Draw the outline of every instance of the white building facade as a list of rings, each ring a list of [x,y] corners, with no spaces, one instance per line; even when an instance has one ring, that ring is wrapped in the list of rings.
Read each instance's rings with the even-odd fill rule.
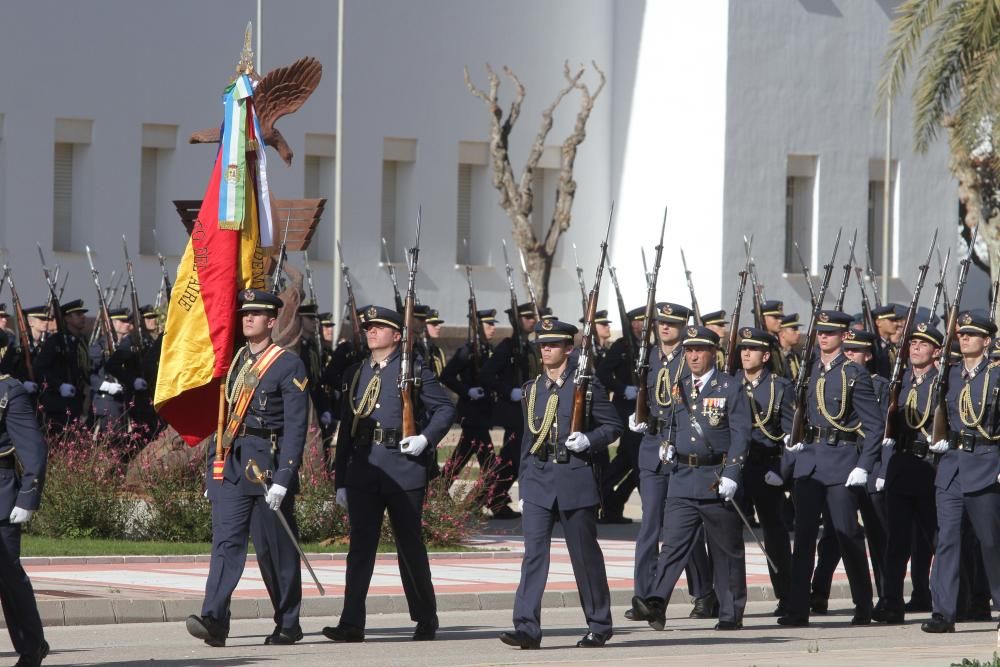
[[[463,323],[467,294],[460,264],[473,263],[480,307],[505,307],[507,296],[500,243],[511,231],[489,179],[487,111],[463,84],[463,65],[483,85],[483,63],[511,66],[528,91],[511,147],[518,171],[546,107],[563,83],[561,63],[598,63],[609,76],[577,156],[573,227],[563,238],[551,281],[553,309],[567,321],[580,317],[571,243],[576,243],[589,282],[599,253],[597,245],[612,199],[617,211],[609,261],[617,265],[629,307],[645,299],[638,247],[654,245],[663,207],[670,206],[659,299],[688,302],[677,246],[684,246],[703,309],[731,308],[743,255],[743,235],[754,234],[756,264],[767,294],[804,313],[808,295],[788,248],[797,240],[815,274],[838,227],[870,240],[879,266],[885,122],[876,112],[875,88],[893,6],[889,0],[803,0],[682,2],[623,0],[344,0],[342,137],[336,135],[338,3],[320,0],[263,0],[262,69],[266,71],[311,54],[324,64],[323,81],[301,111],[276,123],[296,154],[291,168],[270,160],[271,189],[281,198],[326,196],[330,201],[309,252],[321,306],[331,308],[336,278],[334,222],[337,142],[341,142],[341,239],[360,303],[391,301],[390,287],[380,264],[380,237],[385,235],[396,261],[410,242],[418,204],[424,212],[419,294],[452,324]],[[89,244],[105,277],[123,266],[120,235],[128,235],[143,301],[151,301],[159,280],[152,231],[174,270],[187,238],[171,200],[200,198],[212,167],[213,148],[186,144],[190,132],[221,123],[221,94],[238,59],[244,24],[256,14],[256,1],[38,0],[7,6],[0,27],[0,241],[26,305],[45,296],[34,245],[38,244],[71,275],[65,296],[95,302],[83,250]],[[953,244],[957,205],[943,141],[922,156],[912,153],[908,99],[894,106],[893,171],[891,275],[908,283],[933,228]],[[558,152],[549,150],[539,180],[538,226],[548,224],[557,176]],[[555,148],[571,130],[578,100],[571,93],[558,110],[548,143]],[[893,281],[892,297],[909,298],[902,281]],[[615,304],[609,282],[602,293],[602,306]],[[504,80],[501,99],[510,100],[510,83]]]

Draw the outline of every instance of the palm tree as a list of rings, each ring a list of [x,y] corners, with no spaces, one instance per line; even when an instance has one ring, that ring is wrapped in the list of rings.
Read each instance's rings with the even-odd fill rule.
[[[970,228],[984,221],[979,235],[988,245],[991,265],[1000,269],[1000,217],[995,216],[998,209],[998,156],[994,149],[1000,136],[996,113],[1000,99],[1000,3],[996,0],[906,0],[899,5],[890,28],[890,43],[884,60],[880,94],[884,104],[899,93],[913,61],[917,59],[919,66],[913,79],[914,135],[916,150],[924,152],[942,128],[947,130],[951,156],[950,168],[959,183],[959,199],[965,210],[964,224]]]

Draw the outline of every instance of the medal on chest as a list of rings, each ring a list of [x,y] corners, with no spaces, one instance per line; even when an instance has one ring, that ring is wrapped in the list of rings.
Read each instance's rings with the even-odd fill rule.
[[[714,427],[719,425],[725,413],[726,398],[722,397],[711,397],[702,399],[702,415],[707,418],[708,424]]]

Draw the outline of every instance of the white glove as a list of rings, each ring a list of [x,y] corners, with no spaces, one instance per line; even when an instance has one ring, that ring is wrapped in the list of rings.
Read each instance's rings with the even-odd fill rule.
[[[267,492],[266,501],[269,507],[277,512],[287,492],[286,487],[276,484],[272,484]]]
[[[134,390],[139,391],[143,391],[148,388],[148,384],[146,380],[140,377],[135,379],[133,383]]]
[[[846,487],[865,486],[868,480],[868,472],[860,467],[855,467],[850,473],[845,484]]]
[[[783,481],[782,477],[773,471],[769,470],[765,473],[764,480],[765,483],[771,486],[778,487],[783,486],[784,481]]]
[[[123,388],[121,384],[116,382],[102,381],[100,386],[99,391],[107,393],[113,396],[118,394],[122,392]]]
[[[786,444],[785,449],[790,452],[798,452],[802,451],[805,447],[804,443],[799,442],[790,446]]]
[[[520,388],[513,388],[510,393],[510,400],[513,402],[520,402],[523,397],[523,390]]]
[[[32,517],[34,513],[34,510],[30,510],[15,506],[12,511],[9,517],[9,522],[12,524],[20,524],[28,522]]]
[[[885,479],[880,477],[876,479],[875,488],[876,492],[883,492],[885,484]]]
[[[673,445],[667,443],[663,443],[660,445],[659,456],[661,461],[665,463],[672,463],[675,457],[676,450]]]
[[[482,387],[472,387],[467,392],[467,396],[472,400],[479,400],[485,397],[486,393]]]
[[[76,396],[76,388],[73,384],[64,383],[60,385],[59,391],[60,395],[64,398],[68,398]]]
[[[336,491],[335,501],[338,505],[346,510],[348,507],[347,491],[346,488],[341,488]]]
[[[427,447],[429,443],[426,436],[421,434],[413,436],[405,437],[400,442],[400,451],[407,455],[416,456],[420,455]]]
[[[567,438],[566,443],[567,449],[574,452],[579,453],[589,448],[591,443],[586,435],[580,432],[571,432]]]
[[[929,451],[936,454],[942,454],[948,451],[949,447],[949,443],[947,439],[942,439],[929,446]]]
[[[25,389],[29,394],[33,394],[37,393],[38,387],[37,383],[30,381],[24,381],[22,384]]]
[[[320,423],[324,426],[328,426],[332,423],[333,419],[331,411],[324,411],[319,418]]]
[[[629,417],[628,424],[630,431],[637,433],[645,433],[648,429],[648,424],[645,422],[640,423],[636,423],[635,418],[635,413],[632,413]]]
[[[524,504],[524,500],[523,499],[519,499],[518,504],[518,512],[523,513]]]
[[[727,477],[721,477],[719,481],[718,493],[724,501],[731,501],[735,495],[738,487],[737,482]]]
[[[623,394],[626,400],[634,400],[638,393],[638,387],[631,385],[625,387]]]
[[[884,438],[882,442],[882,446],[884,447],[891,448],[896,444],[896,440],[893,438]]]

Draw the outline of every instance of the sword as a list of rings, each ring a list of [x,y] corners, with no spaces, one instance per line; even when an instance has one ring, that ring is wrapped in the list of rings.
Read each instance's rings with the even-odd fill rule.
[[[286,519],[279,509],[275,512],[280,522],[306,567],[314,582],[320,594],[325,595],[324,588],[318,579],[307,557],[295,537]],[[260,484],[266,491],[267,487],[265,476],[254,459],[250,458],[245,469],[245,474],[250,481]]]
[[[739,517],[748,531],[749,531],[769,565],[775,573],[780,572],[767,552],[761,540],[753,529],[744,513],[735,499],[728,501],[736,511]],[[721,480],[719,473],[715,472],[716,482],[711,485],[712,490],[717,491]]]

